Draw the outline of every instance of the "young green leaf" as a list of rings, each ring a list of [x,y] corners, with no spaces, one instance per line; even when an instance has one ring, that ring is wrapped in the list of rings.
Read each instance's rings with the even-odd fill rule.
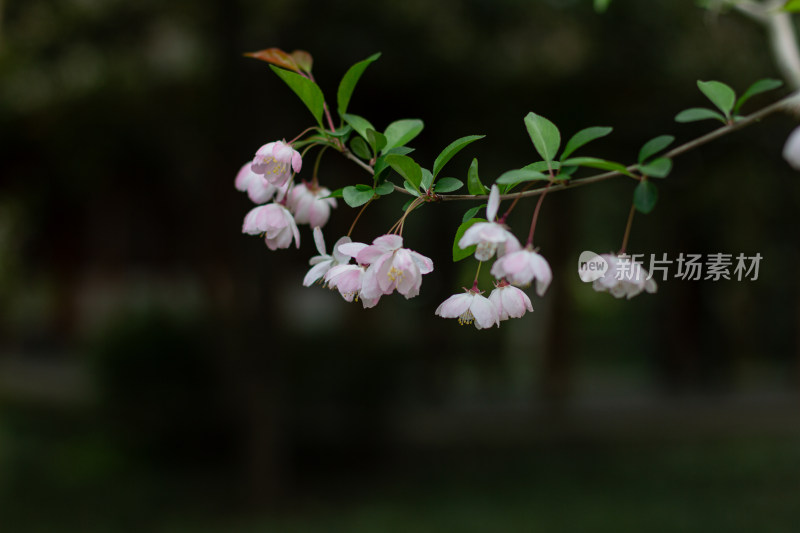
[[[357,156],[363,159],[368,160],[372,158],[372,154],[369,147],[364,139],[360,137],[354,137],[350,142],[350,148],[353,153]]]
[[[407,180],[404,180],[403,185],[406,191],[417,197],[418,197],[422,196],[418,188],[414,188],[414,186],[410,184]]]
[[[310,53],[306,51],[302,50],[294,50],[290,55],[299,68],[306,73],[310,73],[312,69],[313,63],[313,59]]]
[[[757,81],[751,85],[737,101],[733,109],[733,113],[737,113],[740,107],[750,98],[755,95],[782,87],[783,83],[781,80],[773,79],[763,79]],[[800,0],[798,0],[798,4],[800,4]]]
[[[349,114],[345,113],[341,115],[344,121],[348,124],[366,140],[367,140],[367,129],[377,130],[367,119],[357,115]]]
[[[560,158],[562,161],[579,148],[592,141],[610,134],[614,129],[610,127],[591,127],[581,130],[572,136],[566,144]]]
[[[341,81],[338,88],[337,97],[338,111],[339,115],[343,117],[347,110],[351,97],[356,85],[364,71],[369,65],[380,57],[381,53],[377,53],[357,63],[348,69]]]
[[[245,56],[261,60],[299,73],[301,69],[294,57],[281,49],[272,47],[274,48],[266,49],[254,52],[244,53]]]
[[[552,122],[545,118],[530,111],[524,120],[527,130],[536,150],[545,161],[552,162],[560,146],[560,133],[557,127]]]
[[[424,129],[424,123],[418,119],[403,119],[391,123],[386,129],[384,134],[387,140],[387,144],[383,150],[384,153],[396,147],[400,147],[406,144],[416,137]]]
[[[340,188],[333,191],[328,195],[324,197],[319,198],[321,199],[328,198],[342,198],[343,196],[343,192],[344,188]]]
[[[323,136],[327,136],[339,138],[343,138],[350,134],[354,129],[349,125],[345,124],[345,125],[333,131],[328,131],[323,128],[314,128],[318,133]]]
[[[644,175],[659,178],[664,178],[668,176],[672,168],[672,161],[667,158],[661,157],[652,160],[646,164],[639,167],[639,172]]]
[[[430,190],[434,179],[432,173],[426,169],[422,168],[422,175],[421,186],[423,190]]]
[[[708,119],[715,119],[727,124],[727,122],[724,116],[716,111],[706,108],[689,108],[678,113],[674,119],[676,122],[683,123],[693,122]]]
[[[561,162],[557,161],[553,161],[549,163],[545,161],[540,161],[526,165],[523,169],[529,170],[533,170],[541,172],[549,172],[550,169],[555,170],[559,170],[561,167]]]
[[[581,166],[600,169],[602,170],[615,171],[630,176],[631,174],[623,164],[592,157],[577,157],[561,161],[562,167],[573,166]]]
[[[643,179],[637,186],[634,191],[633,202],[636,209],[643,214],[647,214],[651,212],[657,203],[658,195],[656,186],[649,181]]]
[[[787,0],[781,9],[787,12],[800,12],[800,0]]]
[[[465,249],[461,249],[458,245],[458,243],[467,229],[477,222],[486,222],[486,219],[480,218],[471,218],[460,225],[457,230],[453,244],[453,261],[456,262],[460,261],[470,256],[475,252],[477,245],[471,246]]]
[[[433,177],[437,176],[447,162],[455,156],[455,155],[469,144],[486,136],[482,135],[470,135],[458,139],[449,144],[437,157],[434,162],[433,169]]]
[[[304,77],[299,74],[270,65],[270,67],[290,88],[297,95],[310,111],[319,125],[322,126],[322,119],[324,111],[324,97],[322,92],[317,84]]]
[[[390,194],[394,191],[394,186],[390,181],[385,181],[375,189],[375,193],[381,196],[384,196]]]
[[[407,156],[403,155],[392,154],[385,157],[386,162],[399,174],[415,189],[419,189],[422,181],[422,168],[414,160]]]
[[[487,204],[481,204],[481,205],[471,208],[466,212],[465,213],[462,218],[462,223],[463,223],[470,219],[474,217],[480,209],[484,208]]]
[[[667,147],[675,140],[674,136],[668,135],[663,135],[652,139],[643,145],[639,152],[638,161],[640,165],[653,156]]]
[[[443,177],[445,178],[440,178],[435,182],[434,192],[439,193],[447,193],[455,191],[463,187],[463,182],[455,178],[449,177]]]
[[[469,168],[467,185],[469,194],[476,195],[480,195],[489,194],[489,190],[481,183],[478,173],[478,162],[477,158],[474,158]]]
[[[710,81],[706,82],[698,80],[697,85],[700,90],[705,94],[708,99],[722,111],[725,117],[729,118],[736,99],[735,93],[731,87],[719,81]]]
[[[549,181],[550,177],[538,171],[525,169],[510,170],[502,174],[496,181],[497,184],[516,184],[522,182],[541,180],[545,181]]]
[[[375,190],[369,186],[363,185],[357,185],[355,186],[348,186],[343,189],[343,200],[351,207],[358,207],[368,202],[374,196]]]
[[[367,129],[366,131],[369,144],[375,154],[379,153],[382,149],[386,145],[387,141],[386,137],[382,134],[372,129]]]

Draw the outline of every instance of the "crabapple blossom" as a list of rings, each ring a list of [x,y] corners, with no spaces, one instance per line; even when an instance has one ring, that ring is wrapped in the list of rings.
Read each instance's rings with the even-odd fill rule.
[[[269,182],[261,175],[252,172],[251,167],[252,162],[248,162],[242,167],[237,175],[235,182],[235,186],[237,190],[244,192],[246,191],[250,200],[257,204],[263,204],[269,201],[275,197],[276,201],[280,201],[285,196],[289,184],[285,184],[281,187],[277,187]]]
[[[629,299],[643,291],[654,294],[657,290],[657,283],[651,279],[647,272],[638,261],[633,261],[630,256],[622,255],[603,254],[599,256],[607,262],[608,267],[602,277],[593,281],[593,289],[599,292],[608,292],[617,298],[625,297]]]
[[[325,275],[325,281],[329,288],[338,290],[344,299],[349,302],[360,299],[364,308],[370,308],[375,306],[379,300],[381,295],[374,298],[365,298],[362,291],[363,279],[366,268],[362,265],[350,264],[343,264],[332,267]]]
[[[504,278],[514,285],[526,286],[536,279],[536,291],[539,296],[543,296],[552,279],[552,273],[548,262],[539,254],[533,251],[529,244],[526,248],[508,253],[496,260],[492,267],[491,272],[498,280]]]
[[[323,227],[328,221],[330,214],[330,209],[336,207],[338,202],[333,198],[324,198],[331,194],[327,188],[310,186],[303,183],[296,185],[291,189],[287,198],[287,206],[295,213],[295,221],[300,224],[309,224],[313,227]]]
[[[313,233],[315,244],[319,255],[313,257],[308,261],[312,267],[305,276],[303,282],[303,286],[310,286],[314,283],[319,280],[333,267],[339,265],[349,263],[349,257],[338,251],[338,245],[350,242],[350,238],[346,236],[340,238],[333,247],[332,255],[327,254],[323,235],[320,227],[315,227]]]
[[[275,250],[279,248],[288,248],[291,244],[293,237],[298,249],[300,245],[300,235],[296,224],[291,214],[284,206],[274,203],[254,207],[245,217],[242,232],[249,234],[266,234],[265,242],[270,250]]]
[[[783,158],[796,170],[800,170],[800,127],[796,127],[792,132],[787,139],[782,152]]]
[[[258,149],[252,162],[251,170],[255,173],[263,175],[266,180],[272,184],[279,187],[285,184],[292,175],[292,171],[296,173],[300,172],[302,165],[302,160],[301,155],[288,144],[282,141],[276,141],[264,145]]]
[[[526,311],[531,312],[533,311],[531,300],[522,290],[502,280],[491,293],[488,298],[494,305],[498,312],[500,320],[506,320],[510,318],[518,318],[524,315]]]
[[[418,295],[422,280],[422,275],[430,273],[433,269],[433,264],[432,260],[412,250],[402,247],[403,239],[398,235],[390,234],[377,237],[370,246],[355,247],[350,244],[344,245],[343,252],[356,251],[355,259],[359,264],[369,265],[364,275],[362,290],[363,297],[371,300],[383,294],[390,294],[395,290],[404,295],[407,299]]]
[[[458,243],[459,247],[463,249],[473,245],[477,245],[474,257],[480,261],[485,261],[489,259],[497,252],[498,256],[521,249],[519,242],[503,223],[494,222],[499,205],[499,190],[497,185],[492,185],[486,210],[487,222],[478,222],[469,227],[464,233]]]
[[[489,298],[484,297],[475,287],[460,294],[452,295],[437,307],[435,314],[444,318],[457,318],[460,325],[474,324],[477,329],[490,328],[495,325],[500,326],[500,316],[498,310]]]

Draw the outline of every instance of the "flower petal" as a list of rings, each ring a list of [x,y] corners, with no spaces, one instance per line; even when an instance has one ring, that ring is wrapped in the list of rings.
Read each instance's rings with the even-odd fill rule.
[[[499,189],[496,184],[493,184],[489,196],[488,203],[486,209],[487,220],[492,223],[496,218],[497,213],[499,206],[500,201],[499,196]]]

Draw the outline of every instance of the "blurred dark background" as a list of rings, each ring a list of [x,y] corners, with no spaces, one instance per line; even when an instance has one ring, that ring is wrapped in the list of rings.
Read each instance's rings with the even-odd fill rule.
[[[634,186],[622,179],[547,197],[536,238],[554,270],[555,281],[544,298],[533,297],[534,313],[482,332],[433,316],[437,305],[474,276],[474,262],[450,263],[453,234],[468,204],[427,206],[407,220],[405,241],[437,264],[415,300],[387,297],[372,311],[344,302],[335,292],[300,286],[313,250],[311,232],[302,227],[302,248],[269,252],[261,240],[239,233],[250,200],[233,188],[234,174],[262,143],[294,136],[312,123],[304,107],[266,66],[241,54],[273,46],[312,52],[316,78],[331,101],[347,67],[379,50],[384,55],[363,75],[350,108],[382,128],[398,118],[422,118],[427,127],[413,144],[424,165],[457,136],[487,134],[449,164],[447,174],[465,179],[470,159],[478,156],[484,182],[536,159],[521,119],[532,110],[557,122],[565,138],[585,126],[614,126],[615,133],[580,152],[632,163],[643,141],[668,132],[684,142],[715,127],[712,123],[676,124],[672,117],[683,108],[706,105],[695,80],[722,79],[740,92],[758,78],[779,77],[761,28],[734,14],[711,15],[687,1],[614,0],[606,15],[595,14],[588,0],[295,1],[7,0],[0,2],[0,518],[2,531],[794,531],[800,521],[800,384],[799,177],[779,156],[794,119],[778,116],[678,158],[652,215],[636,217],[628,250],[637,253],[762,254],[758,281],[663,281],[658,293],[623,302],[593,291],[574,275],[581,250],[614,251],[620,244]],[[395,194],[366,212],[353,236],[368,241],[392,226],[405,199]],[[333,189],[365,179],[359,168],[331,153],[323,162],[321,181]],[[348,228],[356,212],[341,203],[326,228],[329,247]],[[518,206],[509,222],[524,236],[534,202]],[[753,99],[745,113],[789,93],[783,89]]]

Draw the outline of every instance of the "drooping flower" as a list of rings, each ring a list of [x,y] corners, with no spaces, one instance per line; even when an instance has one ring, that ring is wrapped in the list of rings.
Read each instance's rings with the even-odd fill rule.
[[[533,308],[530,298],[520,289],[503,281],[501,281],[491,293],[489,299],[494,305],[498,312],[500,320],[506,320],[510,318],[518,318],[524,315],[526,311],[532,312]]]
[[[242,232],[249,234],[266,234],[265,242],[271,251],[281,248],[289,248],[294,237],[297,249],[300,244],[300,235],[294,219],[289,211],[280,204],[273,203],[254,207],[245,217]]]
[[[295,214],[295,219],[298,224],[309,224],[313,227],[323,227],[328,221],[330,214],[330,209],[337,207],[337,201],[333,198],[324,198],[331,193],[326,187],[310,187],[304,183],[300,183],[292,188],[287,199],[287,205]]]
[[[499,205],[499,190],[496,185],[492,185],[486,210],[487,222],[478,222],[469,227],[464,233],[458,243],[459,247],[463,249],[476,244],[475,258],[482,262],[490,259],[497,251],[498,257],[521,248],[520,243],[504,224],[495,222],[497,212]]]
[[[251,168],[252,162],[248,162],[243,165],[236,177],[235,182],[236,189],[243,192],[247,192],[249,198],[256,204],[263,204],[269,201],[274,197],[279,201],[286,193],[287,184],[281,187],[277,187],[265,179],[263,175],[254,173]]]
[[[264,175],[265,180],[278,187],[284,185],[292,175],[292,171],[296,173],[300,172],[302,165],[302,160],[301,155],[288,144],[281,141],[276,141],[264,145],[258,149],[252,162],[251,169],[254,173]]]
[[[639,261],[633,261],[630,256],[622,255],[603,254],[599,256],[607,262],[608,267],[602,277],[593,281],[592,288],[599,292],[608,292],[617,298],[625,297],[629,299],[644,291],[650,293],[654,293],[658,290],[655,280],[646,278],[650,277]]]
[[[504,278],[514,285],[526,286],[536,279],[536,291],[539,296],[543,296],[552,279],[552,273],[549,264],[541,255],[533,251],[530,245],[523,249],[508,253],[496,260],[492,267],[491,272],[498,280]]]
[[[783,158],[796,170],[800,170],[800,127],[796,127],[792,132],[787,139],[782,152]]]
[[[310,286],[314,283],[319,280],[333,267],[348,263],[350,258],[338,251],[338,245],[351,242],[350,238],[346,236],[340,238],[333,247],[332,255],[327,254],[323,235],[320,227],[315,227],[313,231],[315,244],[319,255],[313,257],[308,261],[312,267],[305,276],[303,282],[303,286]]]
[[[362,290],[362,297],[369,299],[373,299],[383,294],[390,294],[395,290],[404,295],[407,299],[418,295],[421,286],[422,276],[433,271],[433,264],[432,260],[412,250],[402,247],[403,239],[399,235],[389,234],[376,238],[371,245],[362,247],[358,250],[350,244],[345,246],[345,250],[349,249],[357,252],[355,256],[357,263],[364,265],[369,265],[364,276]]]
[[[435,312],[435,314],[444,318],[457,318],[460,325],[474,324],[477,329],[490,328],[495,325],[500,326],[500,316],[497,309],[490,299],[483,296],[476,288],[467,290],[466,288],[464,293],[453,295],[439,305]]]

